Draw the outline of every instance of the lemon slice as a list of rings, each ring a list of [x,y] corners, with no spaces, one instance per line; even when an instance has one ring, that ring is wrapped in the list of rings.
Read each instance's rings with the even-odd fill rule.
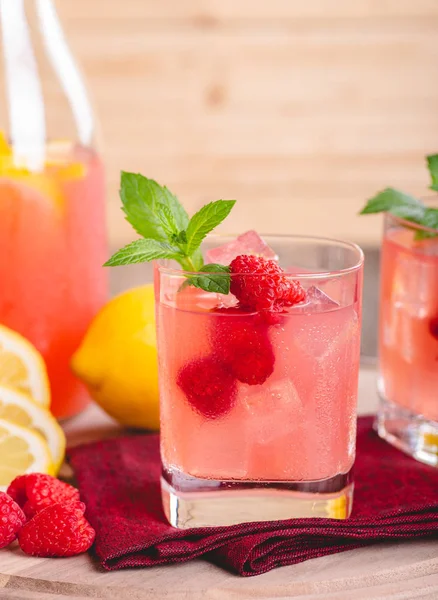
[[[0,490],[5,490],[11,481],[19,475],[32,472],[40,472],[54,475],[54,470],[49,449],[47,444],[41,435],[30,429],[19,426],[6,420],[0,419]]]
[[[22,185],[29,189],[37,192],[45,199],[50,199],[55,207],[59,210],[63,210],[65,203],[62,184],[72,181],[83,179],[87,173],[86,165],[79,162],[71,162],[72,154],[74,148],[72,144],[65,141],[54,142],[47,146],[48,156],[54,151],[59,152],[61,156],[47,159],[44,172],[33,172],[24,165],[15,165],[12,149],[9,144],[4,133],[0,130],[0,176],[13,181],[18,185]]]
[[[0,156],[3,157],[10,157],[12,154],[12,150],[7,140],[6,136],[4,132],[0,131]]]
[[[348,505],[346,495],[341,496],[333,499],[328,502],[327,510],[328,514],[328,518],[339,519],[346,519],[348,516]]]
[[[438,452],[438,434],[430,432],[425,432],[423,435],[423,439],[426,446],[430,446],[435,447]]]
[[[24,393],[0,384],[0,419],[4,419],[21,426],[33,429],[42,435],[48,444],[51,456],[56,472],[58,472],[64,458],[66,441],[64,432],[50,412],[34,401],[31,397]]]
[[[57,167],[55,173],[55,177],[62,182],[66,181],[66,182],[74,180],[82,179],[87,175],[87,170],[85,164],[79,163],[71,163],[65,164],[59,166],[55,165]],[[52,166],[49,162],[47,166]]]
[[[37,403],[47,408],[50,404],[50,390],[46,367],[43,358],[33,345],[22,336],[8,328],[0,325],[0,383],[12,387],[33,397]]]

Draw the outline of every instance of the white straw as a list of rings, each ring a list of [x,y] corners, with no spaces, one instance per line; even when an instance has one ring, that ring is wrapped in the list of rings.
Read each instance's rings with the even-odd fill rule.
[[[17,166],[24,166],[32,170],[38,171],[44,169],[46,136],[45,123],[44,103],[38,70],[25,13],[24,0],[0,0],[0,13],[6,81],[6,89],[10,126],[10,134],[14,152],[14,161]]]
[[[86,89],[78,68],[70,51],[65,38],[52,0],[37,0],[37,9],[41,31],[50,62],[58,76],[71,107],[75,120],[79,138],[82,145],[87,146],[91,145],[94,129],[93,113]]]

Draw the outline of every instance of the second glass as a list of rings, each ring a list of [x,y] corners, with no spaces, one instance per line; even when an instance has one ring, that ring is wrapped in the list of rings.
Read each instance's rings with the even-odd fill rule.
[[[353,488],[351,473],[355,455],[356,411],[359,366],[363,254],[356,245],[320,238],[283,236],[264,238],[278,255],[279,263],[291,279],[298,279],[307,292],[306,301],[278,314],[246,313],[235,309],[235,297],[209,293],[185,284],[186,274],[165,261],[158,265],[155,272],[161,407],[161,450],[163,465],[162,490],[164,508],[170,524],[180,528],[226,525],[242,522],[276,520],[297,517],[320,517],[347,518],[351,512]],[[191,397],[191,386],[213,390],[214,404],[211,415],[198,411]],[[212,235],[204,250],[229,240]],[[231,353],[238,368],[230,367]],[[255,376],[267,369],[265,379]],[[184,382],[190,374],[190,387]]]
[[[379,387],[380,403],[376,424],[379,435],[390,443],[421,461],[438,467],[438,231],[408,222],[388,213],[385,218],[385,225],[382,254],[379,349],[380,363]]]

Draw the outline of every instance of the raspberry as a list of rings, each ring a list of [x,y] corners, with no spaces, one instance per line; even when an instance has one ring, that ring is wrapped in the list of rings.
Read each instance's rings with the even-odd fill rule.
[[[21,549],[28,555],[43,557],[66,557],[76,555],[87,551],[93,543],[95,536],[95,532],[84,516],[85,505],[80,502],[72,502],[66,506],[58,503],[52,504],[44,508],[25,524],[18,534],[18,538]]]
[[[7,494],[3,492],[0,492],[0,549],[7,546],[16,539],[18,532],[26,522],[26,518],[20,506]]]
[[[288,288],[285,292],[283,296],[282,301],[284,307],[290,307],[296,304],[300,303],[304,301],[306,297],[306,293],[299,282],[295,280],[287,280],[288,284]]]
[[[268,334],[268,325],[256,315],[246,315],[241,309],[229,308],[215,310],[218,315],[215,319],[215,323],[212,334],[212,345],[216,356],[230,367],[231,371],[239,381],[252,385],[264,383],[274,370],[275,357]]]
[[[242,255],[235,258],[230,264],[231,278],[231,293],[235,295],[244,309],[260,311],[272,311],[276,312],[303,301],[305,297],[305,291],[299,283],[293,280],[289,280],[282,269],[273,261],[250,255]]]
[[[438,340],[438,317],[434,317],[429,323],[429,330],[431,334],[434,338]]]
[[[22,508],[27,500],[27,497],[25,487],[25,483],[28,475],[23,475],[15,478],[9,485],[7,489],[7,494]]]
[[[213,419],[221,417],[230,411],[234,404],[236,397],[236,380],[228,367],[212,356],[195,360],[184,365],[180,370],[177,377],[177,383],[186,396],[187,400],[195,410],[206,418]]]
[[[19,476],[9,485],[7,492],[19,505],[23,510],[27,518],[30,519],[38,512],[51,504],[57,503],[66,504],[70,502],[79,501],[79,491],[75,488],[47,474],[35,473]]]

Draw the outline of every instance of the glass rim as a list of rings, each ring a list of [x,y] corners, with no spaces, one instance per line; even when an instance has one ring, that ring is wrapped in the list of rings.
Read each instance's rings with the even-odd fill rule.
[[[438,228],[435,228],[413,222],[393,214],[390,211],[385,212],[385,216],[387,219],[390,218],[394,220],[404,227],[410,229],[417,231],[422,231],[436,235],[438,235]],[[438,196],[429,195],[421,198],[422,202],[427,206],[433,208],[438,208]]]
[[[260,236],[265,240],[271,238],[277,238],[283,240],[293,240],[313,242],[324,242],[348,249],[354,252],[357,258],[352,266],[341,269],[314,271],[307,273],[301,273],[293,274],[285,272],[286,276],[291,279],[304,279],[308,280],[317,279],[327,279],[345,276],[361,269],[364,263],[364,255],[363,251],[359,245],[353,242],[345,241],[334,238],[319,236],[295,234],[262,234]],[[175,276],[187,276],[195,274],[212,274],[205,271],[190,271],[182,268],[168,267],[163,264],[164,261],[169,259],[160,259],[156,261],[159,272]],[[234,239],[240,234],[209,234],[206,238],[207,240],[232,238]],[[231,277],[242,275],[253,277],[260,277],[260,274],[237,273],[232,273]],[[221,276],[221,272],[214,275]],[[228,272],[222,275],[230,275]]]

